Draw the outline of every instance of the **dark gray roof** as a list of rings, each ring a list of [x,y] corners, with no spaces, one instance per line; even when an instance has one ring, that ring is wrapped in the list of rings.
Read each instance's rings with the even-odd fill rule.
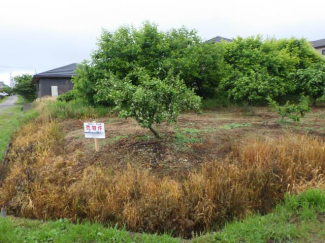
[[[73,63],[65,66],[50,70],[45,72],[39,73],[33,76],[33,81],[36,81],[43,77],[54,77],[52,78],[59,77],[70,77],[70,78],[74,75],[74,70],[76,69],[77,63]]]
[[[227,38],[219,36],[217,36],[205,42],[206,43],[214,43],[218,42],[218,43],[222,41],[223,40],[228,42],[232,42],[232,39]]]
[[[314,48],[321,47],[325,46],[325,39],[319,39],[321,40],[312,41],[310,42]]]

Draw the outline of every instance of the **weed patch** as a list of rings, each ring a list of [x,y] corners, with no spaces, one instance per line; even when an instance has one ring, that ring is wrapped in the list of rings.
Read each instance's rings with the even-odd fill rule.
[[[199,133],[203,131],[201,131],[197,129],[189,128],[186,128],[182,129],[176,129],[175,132],[175,142],[180,145],[198,143],[202,142],[202,139],[199,138]]]
[[[79,119],[82,118],[90,118],[95,119],[107,115],[111,112],[111,109],[106,107],[94,107],[86,104],[81,100],[73,100],[69,102],[61,101],[55,101],[48,99],[38,103],[35,108],[38,112],[44,116],[48,116],[54,119],[61,119],[59,120],[73,118]]]
[[[236,123],[230,123],[232,124],[227,124],[220,127],[220,129],[225,129],[229,130],[230,129],[234,129],[244,127],[250,127],[253,125],[250,123],[244,123],[240,124]]]
[[[119,135],[111,139],[109,139],[109,143],[112,144],[120,140],[120,139],[127,138],[129,137],[126,135]]]

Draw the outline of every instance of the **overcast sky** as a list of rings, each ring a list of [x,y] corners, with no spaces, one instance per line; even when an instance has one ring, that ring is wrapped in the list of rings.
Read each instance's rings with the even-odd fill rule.
[[[260,34],[266,37],[273,37],[277,38],[304,37],[311,41],[325,38],[325,0],[194,0],[58,0],[0,0],[0,81],[4,81],[9,84],[10,72],[13,76],[19,74],[41,72],[90,58],[90,54],[96,47],[97,39],[100,35],[103,28],[113,32],[122,25],[131,25],[138,27],[146,20],[157,23],[162,31],[183,26],[192,29],[196,29],[201,37],[206,40],[218,36],[233,38],[239,36],[245,37]]]

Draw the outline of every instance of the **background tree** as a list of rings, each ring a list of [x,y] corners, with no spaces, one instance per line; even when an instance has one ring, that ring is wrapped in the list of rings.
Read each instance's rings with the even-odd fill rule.
[[[20,95],[25,99],[32,101],[32,100],[36,99],[37,95],[36,94],[36,86],[32,81],[32,75],[26,74],[22,74],[24,75],[16,76],[14,79],[16,83],[13,89],[13,92]]]
[[[169,59],[164,62],[164,67],[166,70],[173,69],[175,74],[179,74],[181,79],[183,79],[189,88],[194,88],[195,92],[199,95],[204,98],[213,97],[218,89],[220,81],[224,78],[227,73],[227,69],[228,65],[224,61],[224,55],[225,49],[223,45],[217,44],[211,44],[201,43],[196,45],[191,46],[182,50],[182,55],[177,56],[177,53]]]
[[[299,69],[304,69],[316,63],[325,63],[325,59],[315,52],[310,43],[303,39],[286,39],[278,40],[274,39],[264,40],[259,36],[244,39],[239,37],[230,43],[223,43],[225,50],[224,60],[229,66],[229,71],[222,80],[220,88],[228,93],[229,97],[238,100],[252,102],[264,102],[267,96],[275,98],[291,94],[299,94],[296,86],[291,74],[296,72]]]
[[[77,69],[75,71],[76,75],[72,77],[72,81],[74,84],[73,90],[75,91],[75,97],[79,97],[88,103],[93,105],[97,102],[93,99],[96,94],[95,88],[97,80],[99,80],[103,78],[103,71],[99,69],[99,70],[93,67],[93,66],[94,65],[87,61],[85,61],[80,64],[77,65]]]

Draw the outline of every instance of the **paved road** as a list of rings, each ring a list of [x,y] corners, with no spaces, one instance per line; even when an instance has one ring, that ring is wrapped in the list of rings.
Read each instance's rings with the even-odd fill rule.
[[[18,101],[18,97],[16,96],[10,96],[2,103],[0,103],[0,113],[1,113],[6,109],[10,107],[12,107],[17,106],[14,104]]]

